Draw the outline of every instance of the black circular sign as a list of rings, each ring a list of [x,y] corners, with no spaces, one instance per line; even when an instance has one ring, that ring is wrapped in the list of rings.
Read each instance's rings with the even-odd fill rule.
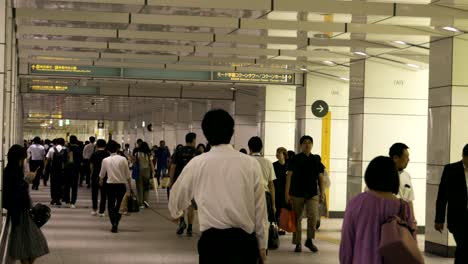
[[[313,115],[320,118],[326,116],[329,111],[329,107],[327,103],[325,101],[321,100],[317,100],[312,104],[311,108]]]

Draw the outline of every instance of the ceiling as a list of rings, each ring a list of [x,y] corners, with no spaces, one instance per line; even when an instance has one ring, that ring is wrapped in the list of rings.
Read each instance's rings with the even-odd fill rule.
[[[90,0],[14,0],[17,45],[21,67],[33,63],[67,64],[102,67],[168,70],[177,71],[216,71],[302,74],[308,72],[348,80],[350,64],[357,60],[377,58],[419,69],[428,68],[430,42],[442,38],[468,33],[468,0],[348,1],[322,0]],[[232,93],[232,84],[204,84],[176,80],[142,81],[119,78],[113,81],[105,78],[87,78],[70,76],[59,80],[79,86],[95,86],[102,89],[97,95],[76,96],[24,94],[25,113],[31,110],[56,110],[47,108],[51,99],[55,102],[53,108],[62,103],[76,113],[78,108],[71,107],[96,98],[106,98],[100,112],[126,112],[130,106],[145,105],[139,101],[148,99],[122,99],[132,91],[138,96],[145,96],[145,85],[158,88],[172,95],[161,92],[161,97],[177,98],[173,87],[178,87],[177,93],[186,90],[186,99],[198,94],[197,89],[218,91],[212,99],[228,100]],[[33,77],[22,71],[21,85],[29,85],[33,79],[38,80],[40,76]],[[460,32],[452,32],[442,28],[449,26],[456,27]],[[79,117],[93,116],[91,110]],[[43,76],[42,80],[51,81],[50,76]],[[113,119],[122,117],[116,114]]]

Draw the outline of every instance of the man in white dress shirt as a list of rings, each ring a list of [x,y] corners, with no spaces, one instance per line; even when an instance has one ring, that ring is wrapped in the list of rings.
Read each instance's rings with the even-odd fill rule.
[[[268,218],[265,224],[265,230],[268,239],[269,222],[275,222],[275,214],[276,210],[275,205],[275,190],[273,181],[276,180],[276,175],[273,166],[272,162],[268,160],[262,156],[261,152],[263,148],[263,144],[262,139],[256,136],[251,138],[248,142],[248,146],[250,151],[250,155],[256,159],[259,163],[261,167],[262,171],[264,191],[265,191],[266,197],[267,212]],[[265,245],[268,246],[268,243]]]
[[[41,140],[38,136],[33,139],[33,144],[28,148],[27,152],[29,159],[29,168],[31,172],[33,172],[37,171],[36,177],[34,179],[32,183],[32,189],[34,190],[38,190],[38,189],[44,168],[45,150],[44,146],[42,145],[41,144]]]
[[[131,176],[126,158],[116,153],[120,147],[118,143],[112,140],[110,140],[107,146],[108,151],[112,154],[110,157],[105,158],[102,162],[101,170],[99,175],[100,181],[100,186],[102,187],[104,183],[104,179],[107,174],[107,185],[108,207],[109,218],[112,225],[111,233],[118,233],[118,227],[121,217],[119,210],[124,196],[126,192],[126,184],[128,184],[129,191],[131,189]]]
[[[392,158],[399,173],[400,179],[400,184],[398,196],[400,198],[408,203],[411,209],[413,220],[414,218],[414,224],[416,224],[416,219],[414,214],[414,210],[413,201],[415,200],[414,193],[414,189],[412,183],[410,174],[405,170],[409,162],[409,148],[406,144],[402,143],[395,143],[390,147],[389,154],[390,158]]]
[[[183,215],[183,211],[191,205],[192,197],[197,202],[201,235],[198,245],[199,263],[221,263],[225,264],[246,263],[257,263],[260,258],[264,263],[266,259],[266,238],[264,224],[267,220],[266,216],[265,195],[261,169],[258,161],[237,151],[229,144],[234,132],[234,120],[225,110],[212,110],[207,113],[202,122],[203,133],[212,146],[211,151],[193,158],[186,166],[172,188],[169,203],[169,208],[172,218],[177,219]]]

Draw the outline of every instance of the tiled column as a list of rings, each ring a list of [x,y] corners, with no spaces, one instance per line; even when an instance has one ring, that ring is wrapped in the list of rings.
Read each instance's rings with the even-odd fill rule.
[[[313,137],[314,141],[313,153],[322,155],[322,119],[314,116],[311,109],[311,105],[317,100],[322,100],[328,103],[331,114],[330,157],[330,165],[327,169],[330,175],[332,184],[330,190],[330,194],[329,209],[331,217],[337,217],[342,216],[345,208],[346,199],[343,195],[346,191],[346,178],[348,122],[348,82],[341,80],[307,73],[305,86],[297,88],[296,99],[296,117],[297,121],[296,140],[295,148],[299,148],[299,138],[304,135],[309,135]]]
[[[427,221],[425,241],[425,251],[443,256],[454,256],[455,244],[453,237],[448,233],[446,225],[442,235],[434,230],[435,210],[435,203],[442,173],[444,164],[460,161],[463,146],[468,143],[468,126],[467,122],[468,110],[468,76],[466,70],[466,60],[468,53],[467,39],[452,38],[431,42],[430,65],[429,112],[429,118],[427,150],[427,198],[426,209],[426,217]]]
[[[248,150],[248,141],[251,137],[256,136],[260,136],[259,129],[259,109],[258,102],[262,102],[264,99],[259,97],[260,92],[258,88],[246,88],[242,87],[236,91],[235,102],[235,110],[234,114],[235,124],[235,129],[233,138],[231,142],[237,150],[244,148]]]
[[[262,123],[262,135],[264,146],[263,152],[265,157],[273,162],[276,161],[276,149],[279,147],[284,147],[287,149],[294,149],[295,133],[295,111],[296,87],[292,86],[268,85],[262,89],[262,94],[261,98],[265,98],[264,102],[262,102],[261,125]]]
[[[0,0],[0,109],[2,109],[2,114],[0,114],[0,140],[3,140],[4,136],[4,127],[3,125],[5,120],[5,116],[3,112],[4,106],[5,83],[6,63],[5,57],[6,45],[6,19],[7,21],[6,12],[6,1]],[[3,177],[3,167],[5,166],[6,152],[4,148],[3,144],[0,144],[0,183],[2,183]],[[0,184],[0,191],[2,188],[3,184]],[[1,196],[0,194],[0,206],[1,204]]]
[[[192,118],[191,128],[190,126],[191,131],[197,134],[197,144],[201,143],[206,145],[207,141],[204,135],[202,130],[201,123],[205,114],[208,110],[208,106],[205,102],[193,101],[195,102],[191,102]]]
[[[410,162],[406,170],[411,174],[413,186],[416,195],[414,205],[418,225],[425,226],[426,164],[427,131],[428,79],[428,70],[423,68],[416,70],[402,64],[398,64],[378,59],[368,59],[352,63],[350,75],[351,79],[349,101],[349,128],[348,159],[347,196],[348,200],[357,194],[361,193],[365,187],[363,175],[368,164],[375,157],[381,155],[388,156],[388,151],[391,145],[396,142],[402,142],[408,145],[410,149]]]

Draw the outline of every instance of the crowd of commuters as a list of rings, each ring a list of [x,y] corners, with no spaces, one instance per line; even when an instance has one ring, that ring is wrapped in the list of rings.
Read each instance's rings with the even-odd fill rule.
[[[79,141],[76,136],[70,136],[68,143],[62,138],[42,142],[37,136],[27,149],[17,145],[13,146],[8,153],[8,163],[4,173],[4,207],[8,210],[13,226],[10,256],[25,263],[32,263],[36,258],[48,253],[47,243],[41,232],[26,214],[31,207],[28,181],[32,182],[32,190],[38,190],[42,179],[45,187],[50,180],[52,205],[60,206],[63,202],[76,209],[78,189],[84,182],[91,189],[92,215],[105,216],[106,205],[113,233],[117,233],[121,216],[120,207],[126,193],[132,193],[132,170],[137,166],[137,172],[134,176],[139,209],[150,208],[148,195],[154,181],[170,180],[167,189],[170,215],[178,222],[176,233],[181,236],[186,230],[187,236],[193,236],[194,211],[198,212],[201,235],[198,245],[199,263],[266,263],[270,225],[280,221],[281,210],[291,210],[296,216],[296,231],[291,234],[295,252],[302,252],[302,217],[307,218],[307,233],[304,246],[313,252],[319,251],[314,242],[317,225],[320,219],[319,206],[325,202],[325,193],[329,180],[320,156],[312,153],[314,139],[306,135],[299,139],[299,154],[280,146],[276,151],[277,160],[273,163],[262,155],[263,143],[260,137],[252,137],[247,143],[248,149],[235,150],[230,142],[234,132],[234,120],[225,110],[212,110],[207,113],[202,122],[203,133],[210,144],[197,144],[197,135],[189,132],[185,138],[185,145],[178,145],[172,153],[162,140],[158,146],[149,147],[148,143],[138,138],[135,149],[131,150],[129,144],[125,144],[123,150],[117,142],[90,137],[86,145]],[[379,247],[382,243],[382,226],[395,216],[401,215],[402,209],[407,217],[408,230],[415,239],[417,225],[413,202],[415,198],[411,177],[406,169],[410,159],[409,147],[403,143],[396,143],[389,148],[388,156],[379,156],[372,160],[365,171],[366,191],[354,197],[348,203],[344,217],[339,257],[341,263],[385,263]],[[444,228],[446,209],[448,205],[447,221],[449,230],[454,236],[457,246],[455,263],[467,263],[468,237],[468,144],[462,152],[462,161],[447,165],[444,169],[437,197],[435,229],[442,232]],[[280,229],[279,234],[284,235],[285,231]]]

